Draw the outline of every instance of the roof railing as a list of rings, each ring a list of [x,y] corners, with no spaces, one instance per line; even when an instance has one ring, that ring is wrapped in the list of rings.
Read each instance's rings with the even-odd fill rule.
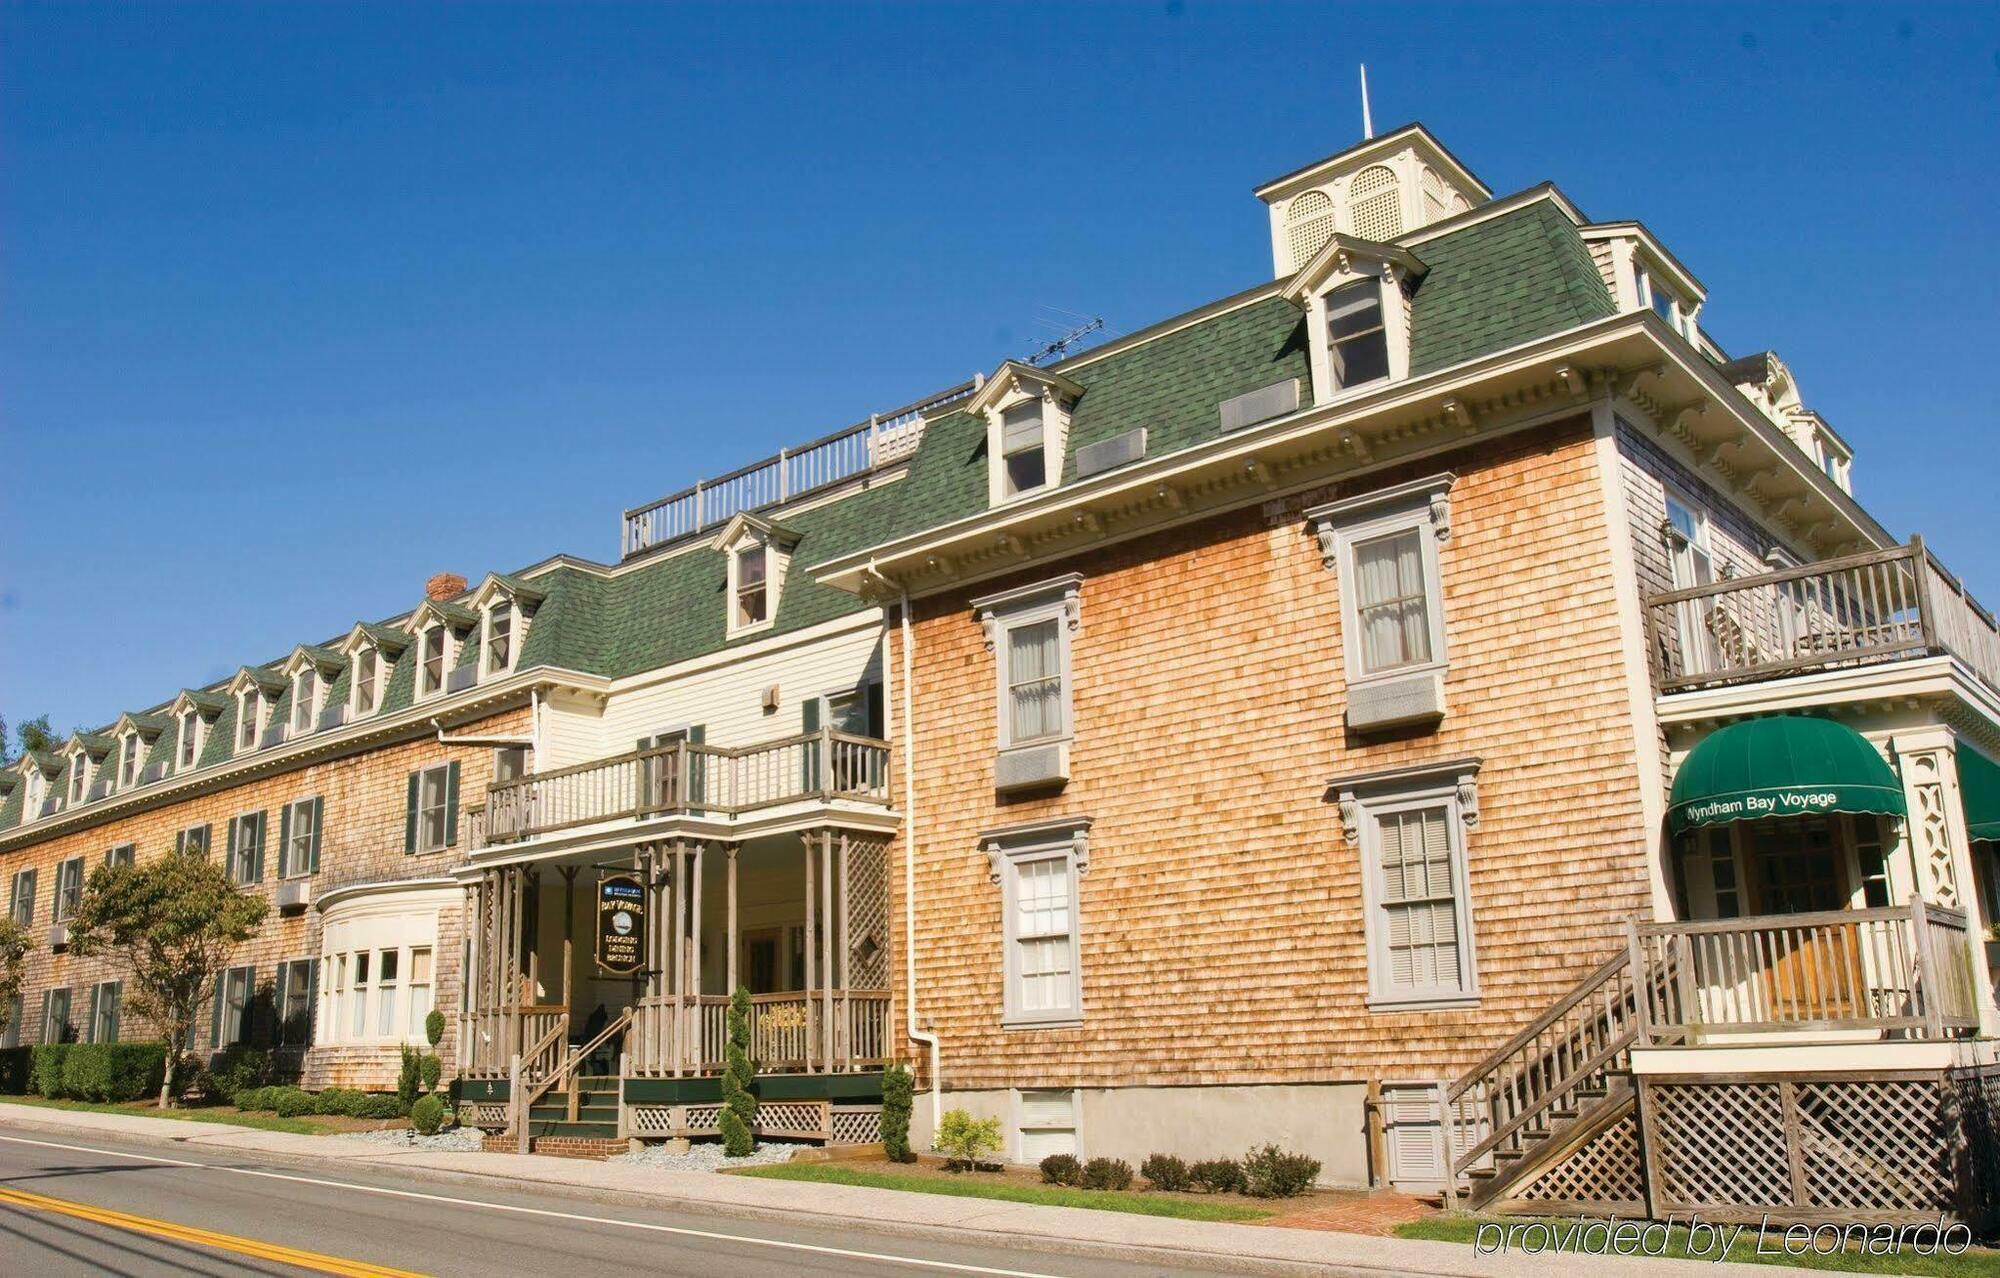
[[[975,378],[794,448],[623,512],[620,557],[627,557],[692,536],[726,521],[737,514],[783,504],[829,487],[870,470],[909,457],[920,441],[926,415],[972,395],[979,386]]]

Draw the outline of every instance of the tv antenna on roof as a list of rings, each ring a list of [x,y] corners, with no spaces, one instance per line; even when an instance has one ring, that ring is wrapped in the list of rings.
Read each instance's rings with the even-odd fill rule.
[[[1056,338],[1038,347],[1026,357],[1025,362],[1032,366],[1063,358],[1088,335],[1105,327],[1105,320],[1101,316],[1090,319],[1087,323],[1072,328]]]
[[[1369,99],[1367,74],[1365,64],[1360,64],[1360,88],[1364,135],[1364,140],[1372,139],[1373,135],[1372,118]]]

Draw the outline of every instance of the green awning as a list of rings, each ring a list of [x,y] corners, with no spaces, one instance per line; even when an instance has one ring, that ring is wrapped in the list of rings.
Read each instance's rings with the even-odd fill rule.
[[[1827,719],[1786,715],[1749,720],[1722,728],[1701,741],[1687,756],[1675,777],[1668,810],[1670,831],[1677,834],[1696,827],[1746,820],[1840,812],[1905,816],[1906,808],[1901,783],[1878,751],[1855,731]]]
[[[1970,747],[1962,746],[1956,752],[1960,788],[1969,840],[2000,840],[2000,765]]]

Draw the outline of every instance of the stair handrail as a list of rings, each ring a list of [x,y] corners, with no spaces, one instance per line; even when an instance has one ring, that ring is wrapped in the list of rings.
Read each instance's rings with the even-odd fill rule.
[[[1528,1026],[1458,1078],[1447,1090],[1446,1099],[1454,1101],[1487,1075],[1492,1073],[1585,999],[1598,992],[1629,960],[1628,950],[1621,948],[1587,975],[1567,994]]]
[[[635,1010],[628,1006],[607,1023],[596,1035],[581,1046],[571,1048],[568,1056],[557,1072],[566,1082],[566,1090],[568,1095],[566,1112],[568,1121],[576,1122],[578,1106],[578,1091],[577,1082],[583,1064],[605,1043],[615,1035],[622,1035],[630,1025]]]
[[[569,1013],[565,1010],[557,1014],[550,1029],[527,1050],[514,1059],[509,1098],[520,1153],[529,1152],[529,1109],[535,1099],[547,1091],[550,1080],[558,1076],[563,1063],[559,1060],[556,1066],[539,1079],[531,1078],[527,1072],[528,1067],[545,1056],[567,1037]]]

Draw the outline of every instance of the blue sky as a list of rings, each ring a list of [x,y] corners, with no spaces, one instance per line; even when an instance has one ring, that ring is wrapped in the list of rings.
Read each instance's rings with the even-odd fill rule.
[[[2000,551],[1993,536],[2000,149],[2000,8],[1257,7],[1177,2],[1126,6],[650,7],[8,5],[0,9],[0,714],[87,727],[415,603],[428,573],[516,568],[559,550],[612,559],[621,509],[989,368],[1074,311],[1126,332],[1268,276],[1268,233],[1252,185],[1358,140],[1355,63],[1369,63],[1378,124],[1421,119],[1501,193],[1553,178],[1593,219],[1642,218],[1710,287],[1706,325],[1731,352],[1777,348],[1819,410],[1857,446],[1856,490],[1893,532],[1922,531],[1988,602],[2000,602]]]

